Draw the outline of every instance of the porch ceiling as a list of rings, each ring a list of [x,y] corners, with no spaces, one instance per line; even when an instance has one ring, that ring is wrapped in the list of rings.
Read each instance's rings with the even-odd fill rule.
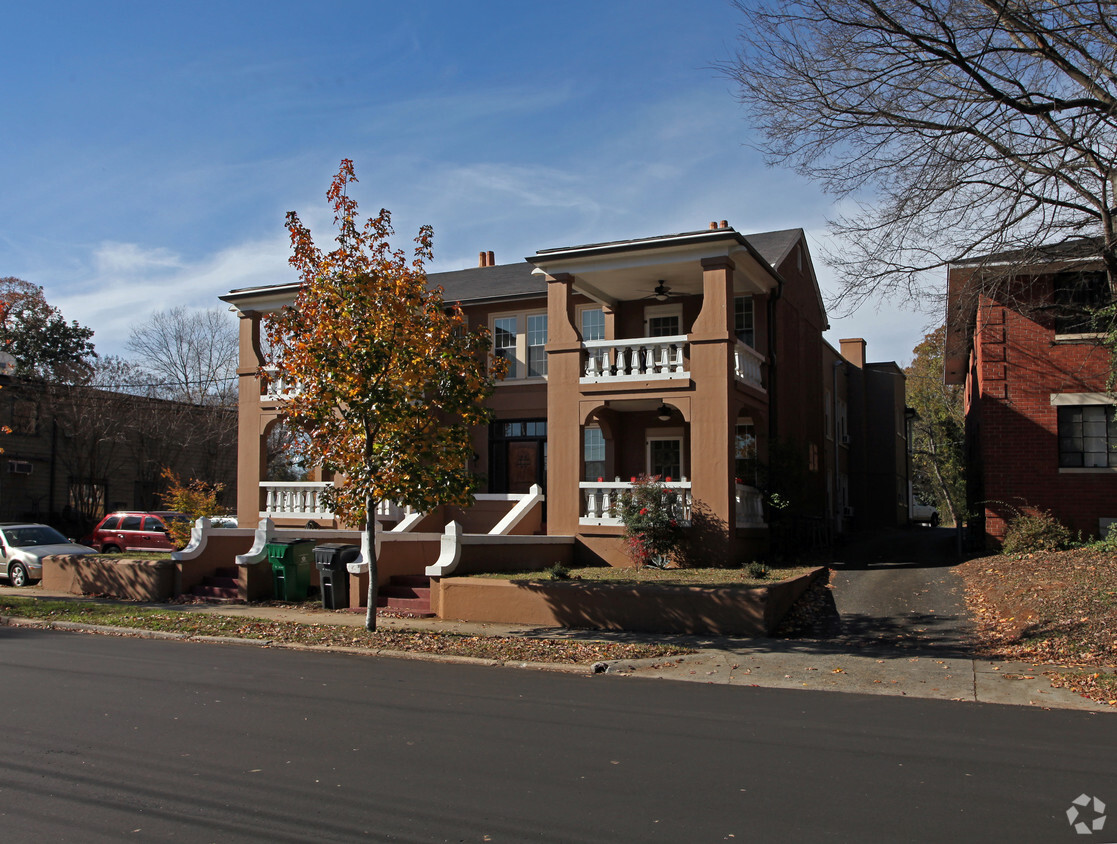
[[[733,276],[734,292],[740,295],[765,293],[776,286],[777,281],[771,270],[746,249],[734,243],[697,244],[606,253],[564,254],[553,256],[537,256],[531,259],[537,269],[533,272],[554,275],[564,273],[574,276],[573,289],[603,304],[612,305],[618,302],[650,297],[659,281],[664,281],[672,296],[699,295],[703,294],[703,273],[701,261],[706,258],[729,257],[736,266]]]

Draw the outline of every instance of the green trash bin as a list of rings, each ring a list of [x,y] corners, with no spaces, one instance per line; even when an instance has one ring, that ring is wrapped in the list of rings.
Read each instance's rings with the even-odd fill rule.
[[[277,600],[296,602],[300,602],[306,599],[309,588],[311,568],[314,562],[314,553],[315,541],[307,539],[276,540],[267,544],[267,554],[272,567],[274,589]]]

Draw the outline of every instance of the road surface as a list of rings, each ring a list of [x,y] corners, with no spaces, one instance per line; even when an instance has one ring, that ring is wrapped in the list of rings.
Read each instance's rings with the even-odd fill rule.
[[[770,841],[1117,841],[1117,837],[1077,836],[1066,819],[1072,801],[1084,793],[1117,808],[1117,720],[1108,715],[935,701],[561,674],[345,655],[109,637],[0,626],[0,701],[6,725],[0,745],[0,841],[190,841],[639,842]]]

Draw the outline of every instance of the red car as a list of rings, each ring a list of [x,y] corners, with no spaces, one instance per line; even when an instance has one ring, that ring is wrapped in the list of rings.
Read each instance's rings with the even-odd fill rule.
[[[188,520],[186,514],[170,511],[149,512],[118,512],[107,515],[82,542],[102,553],[116,553],[128,551],[171,551],[175,548],[168,534],[167,522],[174,520]]]

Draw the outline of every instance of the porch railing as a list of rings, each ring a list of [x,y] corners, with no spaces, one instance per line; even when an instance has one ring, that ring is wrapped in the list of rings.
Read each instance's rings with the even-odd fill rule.
[[[260,517],[317,520],[332,520],[335,515],[325,502],[323,493],[332,486],[332,482],[314,482],[262,481],[259,486],[265,493],[265,509],[260,513]],[[379,501],[376,508],[376,520],[400,522],[414,514],[413,508],[401,506],[389,501]]]
[[[690,374],[686,371],[684,350],[688,339],[686,334],[666,337],[584,341],[585,359],[581,383],[589,383],[656,379],[687,378]]]
[[[261,400],[267,402],[282,401],[300,393],[302,388],[301,382],[289,379],[280,373],[279,369],[275,367],[264,367],[264,378],[261,387]]]
[[[760,390],[764,390],[761,367],[765,358],[760,353],[741,341],[737,341],[734,352],[735,370],[736,379],[742,381],[748,385]]]
[[[315,520],[331,520],[334,516],[333,512],[326,506],[323,494],[332,484],[328,482],[294,482],[262,481],[259,486],[265,493],[265,502],[261,517]]]
[[[580,525],[622,525],[621,520],[617,514],[617,509],[620,499],[624,492],[633,488],[635,484],[617,480],[612,482],[581,482],[582,510],[579,520]],[[677,519],[682,524],[689,524],[691,519],[691,483],[685,480],[665,482],[664,486],[678,495],[678,508]]]
[[[750,485],[736,484],[736,528],[761,528],[766,526],[763,513],[763,500],[761,492]]]

